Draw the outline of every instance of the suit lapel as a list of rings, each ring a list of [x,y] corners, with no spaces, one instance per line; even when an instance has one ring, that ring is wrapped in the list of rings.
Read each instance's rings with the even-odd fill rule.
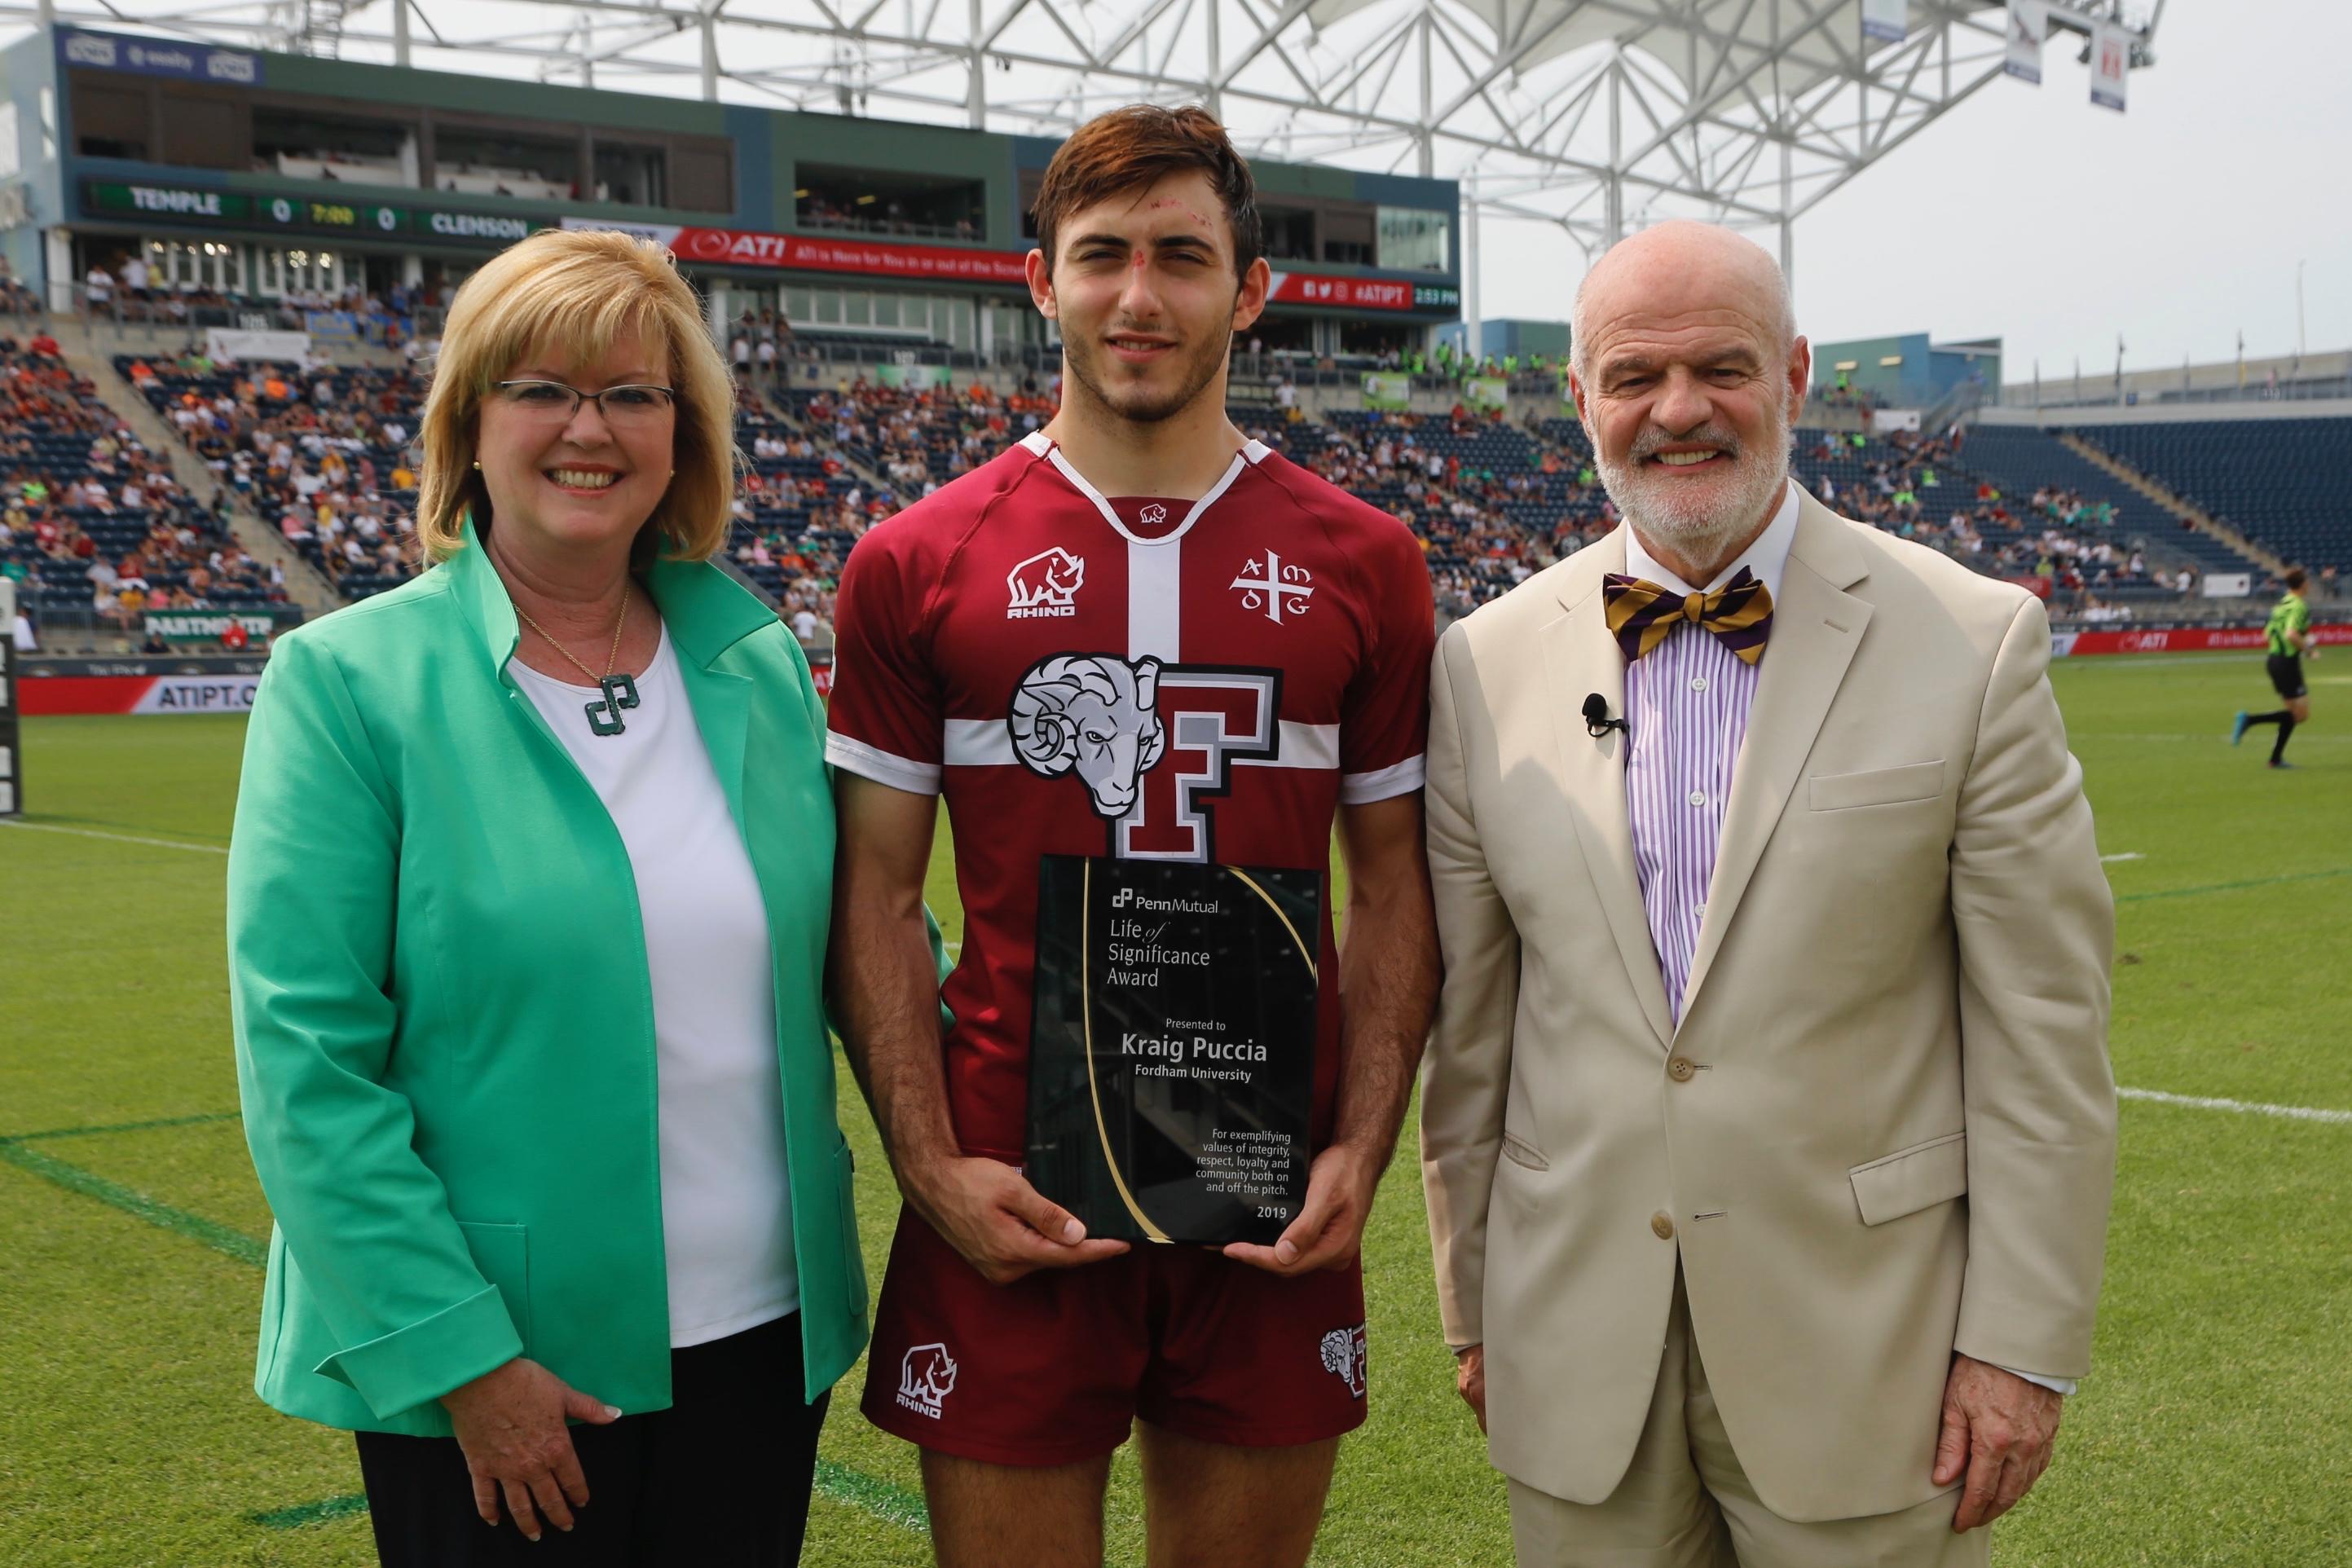
[[[1853,527],[1801,492],[1799,523],[1774,614],[1685,994],[1683,1019],[1693,1016],[1700,991],[1772,832],[1780,819],[1873,612],[1871,604],[1843,590],[1866,574],[1862,557],[1847,531]]]
[[[1600,583],[1601,573],[1623,571],[1622,536],[1613,534],[1586,552],[1606,552],[1581,593],[1570,586],[1562,595],[1567,614],[1542,627],[1541,639],[1567,807],[1627,973],[1662,1048],[1671,1038],[1671,1015],[1639,888],[1626,795],[1625,734],[1619,731],[1596,739],[1588,734],[1580,715],[1585,696],[1598,691],[1614,714],[1623,714],[1625,661],[1607,626]]]

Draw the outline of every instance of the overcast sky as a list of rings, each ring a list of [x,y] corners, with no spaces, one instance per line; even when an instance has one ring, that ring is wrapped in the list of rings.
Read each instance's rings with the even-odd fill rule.
[[[2079,36],[2053,33],[2039,89],[2008,78],[1994,81],[1829,197],[1796,226],[1794,282],[1801,330],[1818,342],[1926,331],[1938,342],[1995,334],[2006,340],[2005,380],[2027,380],[2038,355],[2044,377],[2111,369],[2119,331],[2130,369],[2231,360],[2242,327],[2249,358],[2295,351],[2295,268],[2304,259],[2306,343],[2313,352],[2352,349],[2352,5],[2339,0],[2169,0],[2156,42],[2158,65],[2131,74],[2126,114],[2088,102],[2088,66],[2074,63]],[[1583,256],[1544,226],[1483,224],[1482,314],[1562,319]]]

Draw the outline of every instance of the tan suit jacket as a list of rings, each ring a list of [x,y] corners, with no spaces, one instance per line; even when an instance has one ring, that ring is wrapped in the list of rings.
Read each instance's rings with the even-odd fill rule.
[[[1624,570],[1623,530],[1544,572],[1446,632],[1435,655],[1427,795],[1428,840],[1446,977],[1422,1079],[1423,1170],[1445,1335],[1454,1346],[1484,1342],[1492,1462],[1525,1485],[1580,1504],[1606,1500],[1625,1471],[1652,1398],[1679,1256],[1695,1332],[1733,1447],[1767,1507],[1799,1522],[1861,1517],[1924,1503],[1952,1352],[2058,1378],[2086,1373],[2113,1175],[2116,1098],[2105,1051],[2114,908],[2046,670],[2051,637],[2038,601],[1931,552],[1843,520],[1805,496],[1736,774],[1680,1029],[1674,1027],[1635,875],[1621,733],[1590,738],[1579,710],[1591,691],[1623,712],[1624,662],[1603,621],[1602,574]]]

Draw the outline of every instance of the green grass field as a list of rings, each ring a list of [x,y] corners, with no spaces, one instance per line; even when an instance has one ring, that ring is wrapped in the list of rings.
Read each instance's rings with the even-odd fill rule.
[[[2266,731],[2232,752],[2221,737],[2236,707],[2268,704],[2258,659],[2194,658],[2062,664],[2055,677],[2096,810],[2122,921],[2113,1053],[2127,1090],[2338,1112],[2333,1120],[2129,1098],[2094,1375],[2068,1407],[2055,1469],[1996,1536],[2001,1565],[2352,1563],[2352,1098],[2346,1009],[2352,982],[2352,674],[2317,667],[2319,721],[2293,742],[2299,771],[2273,775],[2260,765]],[[28,822],[0,836],[0,1564],[359,1564],[373,1561],[350,1439],[270,1413],[249,1392],[267,1216],[237,1127],[224,975],[221,889],[243,723],[239,719],[44,719],[26,725]],[[1347,1442],[1316,1562],[1334,1565],[1507,1564],[1504,1492],[1452,1390],[1450,1360],[1439,1342],[1420,1195],[1410,1158],[1392,1170],[1366,1245],[1375,1385],[1369,1425]],[[928,1563],[912,1450],[867,1428],[853,1409],[864,1368],[848,1377],[828,1427],[806,1561],[818,1565]],[[877,1279],[895,1202],[870,1123],[845,1075],[842,1121],[860,1155],[863,1236]],[[1114,1471],[1110,1562],[1140,1561],[1139,1502],[1131,1462]],[[942,841],[931,893],[951,941],[961,934]]]

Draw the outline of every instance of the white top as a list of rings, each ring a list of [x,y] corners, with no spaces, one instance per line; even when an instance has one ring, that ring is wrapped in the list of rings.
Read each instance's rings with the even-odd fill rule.
[[[798,1307],[770,932],[757,879],[696,722],[666,626],[653,662],[636,682],[640,706],[624,712],[625,731],[609,737],[592,734],[583,705],[601,699],[597,688],[569,685],[512,660],[507,667],[604,802],[627,849],[641,908],[655,1015],[660,1172],[671,1346],[708,1343],[785,1315]]]

